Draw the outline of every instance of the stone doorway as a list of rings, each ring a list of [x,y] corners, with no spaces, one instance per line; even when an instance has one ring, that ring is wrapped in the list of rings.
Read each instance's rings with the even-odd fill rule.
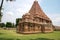
[[[45,31],[45,26],[43,25],[41,25],[41,32],[44,33]]]

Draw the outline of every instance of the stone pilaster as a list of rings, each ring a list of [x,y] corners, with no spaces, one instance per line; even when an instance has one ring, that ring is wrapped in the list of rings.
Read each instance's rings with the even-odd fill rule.
[[[28,32],[28,24],[26,24],[28,23],[24,24],[24,32]]]

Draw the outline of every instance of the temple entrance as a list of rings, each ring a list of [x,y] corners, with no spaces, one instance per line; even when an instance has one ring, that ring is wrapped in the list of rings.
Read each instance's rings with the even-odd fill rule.
[[[41,32],[44,33],[45,32],[45,28],[44,25],[41,25]]]

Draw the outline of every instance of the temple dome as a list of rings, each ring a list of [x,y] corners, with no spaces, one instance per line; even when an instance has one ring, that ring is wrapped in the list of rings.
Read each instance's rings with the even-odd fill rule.
[[[49,19],[48,17],[43,11],[39,5],[37,0],[35,0],[29,12],[31,15],[36,16],[43,19],[50,21],[50,17]],[[39,17],[39,15],[40,15],[40,16]]]

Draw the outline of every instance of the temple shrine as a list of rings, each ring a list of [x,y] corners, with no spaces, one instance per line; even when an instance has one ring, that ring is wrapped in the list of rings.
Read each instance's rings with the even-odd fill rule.
[[[17,32],[20,33],[42,33],[53,32],[53,26],[51,25],[53,25],[51,20],[50,19],[43,11],[38,3],[38,2],[39,1],[35,0],[31,8],[28,13],[25,13],[19,21],[17,28]]]

